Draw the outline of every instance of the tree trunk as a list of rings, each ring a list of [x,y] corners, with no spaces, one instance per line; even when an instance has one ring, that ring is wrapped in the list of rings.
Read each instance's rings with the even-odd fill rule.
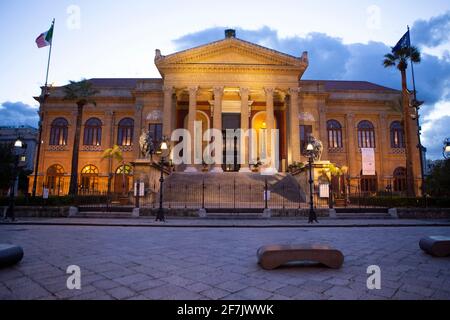
[[[84,103],[78,102],[77,104],[78,106],[76,124],[76,129],[74,137],[73,150],[72,157],[71,174],[69,192],[70,195],[75,196],[78,194],[78,168],[79,152],[79,148],[81,136],[81,130],[83,111],[84,107]]]
[[[411,118],[409,110],[409,96],[407,91],[406,70],[401,70],[402,82],[402,91],[403,111],[405,139],[405,146],[406,168],[407,190],[407,197],[415,197],[414,176],[412,160],[412,157],[414,150],[413,146],[411,144],[412,139],[410,131],[411,126],[410,122]]]

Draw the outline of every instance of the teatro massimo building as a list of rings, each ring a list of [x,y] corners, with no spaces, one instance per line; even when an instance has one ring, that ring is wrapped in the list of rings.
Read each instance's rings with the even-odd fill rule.
[[[142,160],[140,138],[146,130],[155,142],[161,141],[176,129],[184,128],[193,133],[195,120],[202,122],[202,130],[213,128],[221,130],[229,129],[280,130],[276,143],[265,145],[259,140],[256,147],[247,141],[242,151],[247,157],[251,148],[256,150],[255,161],[261,153],[276,154],[276,159],[263,166],[281,174],[289,171],[290,165],[307,161],[305,151],[310,135],[323,143],[321,162],[347,169],[346,177],[353,187],[365,192],[378,192],[390,187],[398,193],[406,189],[405,133],[402,126],[401,91],[362,81],[302,80],[309,63],[308,52],[299,53],[296,57],[239,39],[233,30],[227,30],[224,39],[191,49],[167,55],[156,49],[154,60],[162,78],[124,79],[93,79],[89,80],[98,93],[94,97],[96,105],[85,106],[82,116],[78,168],[71,168],[72,148],[76,130],[77,106],[75,101],[64,100],[64,87],[53,87],[47,100],[41,104],[42,142],[37,175],[37,194],[41,194],[46,187],[51,194],[64,195],[68,193],[71,170],[77,170],[80,190],[106,191],[109,172],[113,174],[111,190],[118,193],[132,190],[133,181],[143,177],[136,177],[135,164]],[[181,165],[173,167],[173,171],[199,174],[213,171],[225,176],[230,172],[249,172],[258,169],[250,159],[245,165],[237,162],[220,165]],[[115,145],[121,146],[125,165],[115,159],[102,159],[103,152]],[[373,149],[372,173],[364,175],[362,149]],[[420,187],[420,157],[418,151],[412,154],[416,194]],[[417,126],[412,123],[411,131],[408,135],[412,144],[417,145]],[[125,174],[128,178],[125,186],[120,177]],[[224,156],[230,146],[224,143]],[[280,152],[272,152],[275,144]],[[32,187],[34,174],[30,178]]]

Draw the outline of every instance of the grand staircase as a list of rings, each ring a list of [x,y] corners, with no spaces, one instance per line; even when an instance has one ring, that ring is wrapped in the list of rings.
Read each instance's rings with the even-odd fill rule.
[[[171,208],[200,208],[204,207],[210,215],[226,213],[231,214],[235,213],[252,215],[260,214],[265,207],[265,202],[264,193],[267,181],[267,187],[270,192],[270,196],[268,200],[268,205],[272,208],[279,207],[298,208],[300,203],[306,202],[306,196],[296,180],[290,174],[280,174],[265,176],[258,173],[221,173],[217,174],[209,173],[174,173],[165,181],[164,188],[164,202]]]

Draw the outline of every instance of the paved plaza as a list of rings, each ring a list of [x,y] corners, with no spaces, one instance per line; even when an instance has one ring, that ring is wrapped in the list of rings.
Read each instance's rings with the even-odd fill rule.
[[[23,261],[15,267],[0,270],[0,299],[221,299],[295,300],[312,299],[450,299],[450,258],[434,258],[423,253],[419,248],[418,243],[421,237],[432,235],[450,235],[450,226],[365,227],[287,228],[169,228],[150,227],[27,225],[18,225],[0,225],[0,243],[13,243],[23,246],[25,253]],[[319,242],[329,244],[341,250],[346,255],[343,269],[334,270],[312,266],[288,267],[272,271],[264,271],[257,265],[256,252],[261,245],[274,243],[291,244]],[[66,286],[68,275],[66,271],[69,265],[78,265],[81,269],[82,290],[68,290]],[[381,290],[367,290],[367,267],[371,265],[378,265],[381,269]]]

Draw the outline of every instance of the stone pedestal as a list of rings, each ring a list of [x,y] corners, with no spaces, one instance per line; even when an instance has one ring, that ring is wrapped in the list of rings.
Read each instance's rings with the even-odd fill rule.
[[[133,184],[139,181],[140,182],[144,182],[145,186],[145,189],[148,189],[150,184],[151,173],[150,169],[151,161],[150,159],[137,159],[136,161],[132,163],[133,167],[133,171],[134,179]]]

